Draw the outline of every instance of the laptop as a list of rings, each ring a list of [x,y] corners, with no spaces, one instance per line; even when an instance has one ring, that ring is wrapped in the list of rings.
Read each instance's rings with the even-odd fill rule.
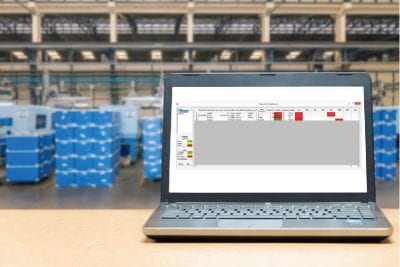
[[[286,237],[383,239],[391,235],[392,227],[375,202],[375,185],[372,117],[371,80],[367,73],[235,73],[197,74],[170,74],[165,78],[161,197],[161,203],[144,225],[143,233],[153,239],[192,237],[241,237],[282,238]]]

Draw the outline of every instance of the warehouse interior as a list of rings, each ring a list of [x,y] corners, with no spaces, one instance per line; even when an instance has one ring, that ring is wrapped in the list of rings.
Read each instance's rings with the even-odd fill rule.
[[[0,172],[0,208],[67,208],[154,208],[160,199],[161,161],[161,145],[155,141],[162,133],[163,79],[168,73],[181,72],[353,72],[364,71],[370,74],[373,86],[374,124],[377,200],[381,207],[398,208],[399,184],[399,0],[122,0],[61,0],[0,0],[0,130],[2,165]],[[61,147],[69,142],[68,128],[71,123],[84,131],[91,121],[100,129],[110,129],[109,125],[119,125],[109,137],[119,140],[98,149],[110,149],[118,163],[111,166],[110,181],[105,184],[76,182],[78,174],[74,174],[74,182],[68,182],[71,168],[78,168],[79,175],[88,172],[80,159],[78,167],[67,165],[69,151],[62,155]],[[52,154],[45,162],[51,168],[44,174],[36,169],[42,162],[23,161],[23,167],[13,164],[13,144],[20,148],[14,151],[36,151],[36,147],[27,149],[20,140],[21,136],[39,140],[37,149],[53,147]],[[53,142],[47,146],[40,142],[44,132],[53,134]],[[88,138],[83,131],[77,138],[79,144],[87,144]],[[28,180],[27,169],[34,171],[35,179]],[[92,120],[105,119],[99,122],[84,119],[89,112]],[[148,134],[156,139],[146,139]]]

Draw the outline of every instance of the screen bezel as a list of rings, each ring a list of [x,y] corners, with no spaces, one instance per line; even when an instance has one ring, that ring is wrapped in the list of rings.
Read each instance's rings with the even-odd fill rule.
[[[373,147],[372,118],[372,99],[371,80],[368,73],[215,73],[211,74],[183,73],[181,74],[171,74],[166,77],[164,83],[164,104],[162,168],[161,202],[299,202],[314,201],[329,202],[333,201],[338,202],[375,202],[375,187]],[[211,86],[215,87],[237,86],[273,86],[277,87],[282,86],[362,86],[364,89],[364,100],[366,149],[367,179],[367,193],[173,193],[169,192],[170,139],[171,125],[172,87],[192,87]]]

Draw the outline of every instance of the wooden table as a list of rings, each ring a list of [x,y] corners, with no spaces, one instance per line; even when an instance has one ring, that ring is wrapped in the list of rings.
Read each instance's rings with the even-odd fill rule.
[[[359,266],[390,267],[398,266],[399,249],[398,238],[398,210],[390,209],[384,211],[395,227],[394,233],[390,239],[382,243],[229,243],[156,243],[147,239],[142,233],[142,226],[152,210],[0,210],[0,266],[4,267],[13,266],[66,266],[70,267],[77,266],[89,267],[94,266],[106,266],[110,267],[125,266],[183,266],[187,267],[208,266],[312,266]]]

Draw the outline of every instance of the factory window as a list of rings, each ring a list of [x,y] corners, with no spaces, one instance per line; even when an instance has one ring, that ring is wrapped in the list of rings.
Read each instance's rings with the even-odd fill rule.
[[[38,114],[37,116],[36,114],[36,129],[42,129],[46,128],[46,115],[42,114]]]

